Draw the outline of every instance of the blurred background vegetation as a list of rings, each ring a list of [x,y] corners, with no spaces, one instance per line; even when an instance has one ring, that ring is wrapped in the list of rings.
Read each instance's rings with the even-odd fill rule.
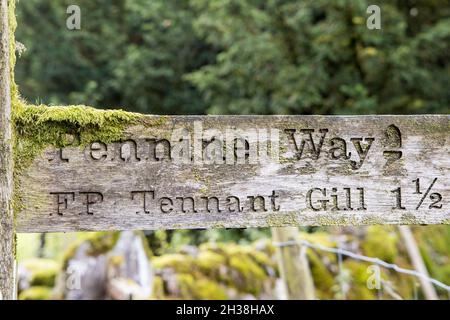
[[[53,105],[84,104],[100,108],[118,108],[152,114],[383,114],[448,113],[450,104],[450,5],[448,0],[393,0],[380,2],[382,30],[369,30],[366,26],[367,8],[373,1],[264,0],[25,0],[17,5],[18,26],[16,38],[23,45],[16,68],[16,78],[23,98],[32,103]],[[273,297],[270,292],[262,296],[264,279],[277,277],[276,262],[271,272],[273,248],[257,244],[271,236],[269,229],[170,231],[145,232],[155,269],[174,271],[179,291],[170,287],[167,272],[155,276],[153,298],[224,298]],[[338,236],[346,236],[344,243],[354,243],[353,250],[410,267],[395,227],[346,228],[301,228],[300,235],[336,247]],[[50,282],[30,280],[23,290],[22,298],[48,298],[61,266],[62,256],[70,247],[93,236],[81,233],[77,235],[21,235],[19,239],[19,257],[22,262],[39,255],[41,266],[50,273]],[[318,298],[377,298],[377,293],[366,289],[366,265],[346,260],[347,278],[336,267],[335,257],[309,252]],[[448,226],[414,227],[414,232],[431,276],[450,284],[450,230]],[[391,274],[386,276],[403,298],[422,297],[411,278]],[[66,28],[67,6],[75,4],[81,8],[81,30],[70,31]],[[267,260],[255,258],[251,250],[265,253]],[[193,276],[200,285],[202,294],[193,290]],[[210,243],[229,243],[229,247],[212,248]],[[236,257],[249,259],[245,266],[237,264]],[[223,267],[234,276],[230,279],[223,276]],[[197,260],[189,260],[193,246]],[[343,295],[343,281],[347,283],[348,294]],[[240,294],[230,293],[231,288]]]
[[[104,108],[119,107],[147,113],[164,114],[371,114],[393,113],[398,114],[448,112],[450,97],[450,67],[449,63],[450,9],[448,0],[407,0],[382,2],[382,30],[369,30],[366,26],[366,9],[372,2],[343,0],[331,1],[318,0],[302,1],[276,0],[151,0],[76,0],[81,9],[81,31],[68,31],[65,26],[66,10],[73,0],[28,0],[19,2],[17,39],[27,48],[16,68],[22,95],[31,102],[44,102],[50,104],[86,104]]]

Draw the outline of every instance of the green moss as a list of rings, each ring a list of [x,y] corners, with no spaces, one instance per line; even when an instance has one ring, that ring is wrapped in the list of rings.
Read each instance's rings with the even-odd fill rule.
[[[75,255],[78,248],[81,243],[81,241],[77,241],[68,247],[66,251],[64,253],[62,257],[62,269],[64,270],[67,268],[68,264],[68,263]]]
[[[42,105],[37,106],[33,105],[22,105],[19,109],[14,112],[13,117],[14,130],[16,135],[15,158],[15,166],[19,171],[25,169],[33,160],[37,156],[48,146],[63,147],[70,145],[83,146],[95,141],[99,141],[107,143],[118,141],[124,138],[124,129],[129,125],[135,122],[141,115],[120,110],[100,110],[84,106],[50,107]]]
[[[367,285],[367,281],[370,275],[367,271],[369,266],[368,264],[353,260],[345,260],[344,263],[344,268],[350,271],[351,279],[351,288],[348,292],[347,299],[354,299],[371,300],[376,298],[377,290],[375,289],[369,289]]]
[[[362,245],[362,248],[365,255],[373,257],[377,257],[382,260],[389,262],[393,262],[398,254],[397,245],[398,239],[397,234],[393,231],[392,227],[380,226],[371,226],[367,228],[367,233],[364,241]]]
[[[29,259],[22,263],[23,267],[31,274],[30,281],[31,286],[40,286],[53,287],[55,283],[55,279],[60,268],[59,264],[53,260],[47,259]]]
[[[450,228],[447,226],[442,226],[436,225],[434,226],[425,226],[427,227],[419,226],[415,226],[411,227],[414,234],[418,239],[422,243],[437,253],[445,256],[450,254]]]
[[[332,288],[334,284],[334,277],[333,273],[329,270],[318,255],[313,250],[308,250],[307,253],[308,260],[310,267],[312,277],[315,281],[315,286],[317,294],[320,299],[329,299],[333,298],[330,288]]]
[[[89,234],[86,240],[90,243],[90,248],[88,254],[92,256],[97,256],[106,253],[111,250],[112,250],[120,236],[120,232],[97,232]]]
[[[140,123],[145,127],[159,127],[167,123],[168,119],[169,119],[168,116],[161,116],[157,115],[159,116],[149,116],[141,117],[139,123]]]
[[[275,267],[275,264],[270,257],[270,252],[264,252],[257,249],[252,245],[240,245],[228,243],[205,243],[199,246],[201,252],[206,252],[210,251],[218,254],[226,258],[229,258],[233,256],[245,256],[251,259],[255,263],[262,267],[267,266],[271,267]],[[268,251],[274,252],[274,248],[271,246],[271,242],[269,240],[269,244],[265,246]]]
[[[264,270],[249,257],[244,255],[236,255],[229,258],[229,265],[231,269],[232,276],[231,278],[233,282],[232,284],[238,289],[243,292],[248,292],[257,295],[259,294],[262,288],[263,281],[267,279],[267,276]]]
[[[55,285],[55,281],[59,268],[56,270],[42,270],[35,273],[31,282],[32,285],[41,286],[52,287]]]
[[[224,277],[221,271],[222,267],[226,265],[226,258],[220,254],[207,250],[199,253],[199,255],[196,260],[197,260],[197,265],[202,273],[214,279],[220,279]]]
[[[284,214],[269,214],[266,220],[268,226],[273,227],[291,226],[295,226],[299,225],[297,218],[297,214],[295,213],[286,213]]]
[[[149,243],[156,255],[161,255],[165,253],[169,252],[170,248],[170,243],[169,245],[167,231],[165,230],[155,230],[155,231],[151,237]]]
[[[52,298],[52,291],[50,288],[41,286],[35,286],[21,292],[18,297],[19,300],[48,300]]]
[[[247,249],[249,255],[259,266],[264,267],[270,267],[274,268],[276,267],[276,263],[265,253],[260,251],[258,251],[251,247],[246,247],[246,251]]]
[[[263,289],[269,278],[267,270],[268,267],[276,268],[275,264],[265,252],[259,251],[249,245],[245,246],[233,244],[221,244],[205,243],[200,246],[198,255],[194,257],[184,254],[166,254],[152,259],[153,266],[158,270],[170,268],[177,274],[188,274],[196,279],[206,279],[223,287],[233,288],[234,291],[258,295]]]
[[[194,259],[190,256],[176,253],[177,254],[168,254],[161,256],[152,258],[152,263],[155,269],[161,269],[168,268],[172,269],[176,272],[181,273],[188,273],[194,271],[195,267],[194,263]]]
[[[165,297],[164,281],[163,281],[162,277],[158,276],[155,276],[153,280],[153,287],[152,294],[152,298],[157,299],[164,299]]]
[[[266,253],[256,250],[253,246],[247,245],[229,245],[225,247],[225,251],[228,256],[246,256],[249,258],[259,266],[262,267],[275,267],[275,264]]]
[[[228,297],[223,287],[212,281],[205,278],[196,278],[191,274],[182,273],[177,275],[177,282],[180,292],[182,298],[187,299],[198,299],[202,300],[206,299],[217,300],[223,300],[228,298]]]
[[[416,226],[418,227],[411,227],[419,246],[422,257],[431,276],[444,283],[450,283],[450,228],[447,226],[430,226],[422,227]],[[442,297],[446,298],[446,293],[442,292]]]
[[[94,232],[90,233],[87,233],[85,237],[79,240],[73,244],[68,248],[63,256],[62,263],[62,268],[65,269],[67,268],[67,264],[69,260],[73,258],[81,244],[87,242],[89,243],[89,248],[87,254],[93,256],[97,256],[105,253],[111,250],[115,245],[119,237],[120,232]]]

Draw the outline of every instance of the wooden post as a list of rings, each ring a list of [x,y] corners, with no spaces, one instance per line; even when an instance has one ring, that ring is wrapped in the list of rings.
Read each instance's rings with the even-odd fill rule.
[[[414,268],[419,272],[429,277],[426,267],[419,250],[417,244],[409,227],[407,226],[399,226],[400,233],[402,237],[409,256]],[[424,295],[427,300],[437,300],[439,299],[435,290],[432,284],[428,279],[420,277],[419,280],[421,284]]]
[[[8,4],[7,0],[0,0],[0,31],[1,35],[0,54],[0,298],[9,300],[14,298],[14,227],[12,203],[13,179],[12,139],[11,130],[11,103],[10,80],[10,59],[9,55],[10,45],[10,39],[8,23]]]
[[[313,280],[310,271],[306,255],[306,248],[299,245],[289,245],[285,246],[277,246],[277,256],[280,273],[287,291],[287,296],[289,300],[311,300],[315,299]],[[298,228],[294,227],[279,227],[275,228],[272,228],[272,236],[275,243],[281,244],[285,242],[294,241],[298,240]]]

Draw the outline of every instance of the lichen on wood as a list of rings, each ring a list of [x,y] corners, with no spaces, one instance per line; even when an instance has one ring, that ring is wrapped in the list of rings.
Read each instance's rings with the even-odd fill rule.
[[[0,299],[14,299],[15,285],[13,278],[14,272],[15,248],[15,226],[13,208],[13,168],[11,114],[11,87],[12,68],[14,64],[13,56],[14,56],[13,32],[15,25],[10,19],[14,16],[14,1],[0,0],[0,33],[1,37],[0,46],[0,254]]]

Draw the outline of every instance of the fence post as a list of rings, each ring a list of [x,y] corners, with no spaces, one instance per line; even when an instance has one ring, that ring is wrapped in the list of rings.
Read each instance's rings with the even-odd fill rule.
[[[12,205],[13,183],[13,169],[12,146],[11,121],[11,102],[10,79],[10,39],[8,19],[8,0],[0,0],[0,32],[1,36],[0,51],[0,299],[14,299],[15,286],[14,275],[14,218]]]
[[[311,300],[315,299],[314,286],[313,280],[310,271],[306,254],[306,248],[299,245],[289,245],[287,246],[277,246],[277,257],[280,273],[287,292],[287,298],[290,300]],[[280,244],[289,241],[298,241],[298,227],[275,227],[270,230],[272,230],[272,237],[274,242]]]
[[[413,265],[414,269],[422,274],[426,275],[428,277],[429,275],[426,267],[419,250],[417,244],[409,227],[405,225],[402,225],[398,227],[406,248],[409,256]],[[421,284],[424,295],[427,300],[439,300],[436,291],[429,279],[420,276],[419,280]]]

